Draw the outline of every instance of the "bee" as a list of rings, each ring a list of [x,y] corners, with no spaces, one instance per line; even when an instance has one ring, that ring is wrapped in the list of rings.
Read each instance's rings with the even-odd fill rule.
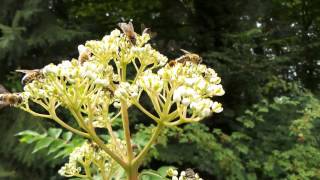
[[[92,55],[88,48],[87,48],[83,45],[79,45],[78,47],[79,55],[78,60],[80,64],[82,64],[90,59]]]
[[[172,67],[176,65],[177,63],[177,61],[175,60],[170,60],[168,63],[169,66]]]
[[[21,81],[21,83],[23,86],[29,83],[30,83],[35,80],[39,80],[39,79],[43,78],[43,74],[41,69],[36,69],[32,70],[16,70],[16,72],[26,73],[25,74],[23,77]]]
[[[202,59],[198,54],[192,53],[188,51],[181,49],[181,51],[185,53],[185,54],[178,58],[174,60],[169,61],[168,64],[171,67],[175,66],[178,63],[186,64],[184,63],[189,62],[196,64],[198,64],[202,62]]]
[[[133,45],[136,45],[136,34],[134,30],[134,28],[132,22],[128,22],[130,23],[118,23],[118,25],[123,32],[128,38]]]
[[[89,141],[89,143],[88,143],[91,148],[93,148],[93,149],[96,153],[99,149],[99,147],[95,142]]]
[[[157,36],[157,33],[156,32],[152,32],[150,28],[148,28],[143,24],[141,24],[142,35],[143,34],[149,34],[150,38],[153,38]]]
[[[202,59],[198,54],[192,53],[183,49],[180,50],[185,53],[184,55],[176,59],[176,61],[180,63],[191,62],[197,64],[201,63],[202,61]]]
[[[18,93],[7,93],[5,94],[0,94],[0,103],[3,104],[13,105],[17,105],[21,103],[22,103],[23,100],[20,94]]]
[[[187,168],[185,172],[186,174],[186,178],[191,180],[195,180],[196,179],[195,176],[196,175],[194,171],[192,170],[194,169],[189,168],[188,169]]]

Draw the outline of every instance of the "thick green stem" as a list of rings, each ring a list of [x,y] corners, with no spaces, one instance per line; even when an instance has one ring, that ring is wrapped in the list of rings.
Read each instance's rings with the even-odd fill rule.
[[[126,170],[127,178],[127,180],[138,180],[138,168],[137,167],[131,166],[130,168]]]
[[[93,179],[91,173],[90,167],[90,163],[86,163],[85,161],[83,168],[84,166],[84,168],[86,175],[87,179],[92,180]]]
[[[125,169],[128,169],[128,167],[127,163],[126,163],[117,155],[110,150],[104,143],[96,134],[95,132],[90,129],[89,129],[88,133],[91,135],[91,139],[96,143],[110,156],[121,166]]]
[[[133,161],[133,166],[135,167],[139,167],[141,164],[143,160],[147,154],[152,145],[154,144],[160,133],[164,126],[163,124],[158,124],[151,137],[148,143],[147,144],[139,154]]]
[[[133,152],[131,142],[131,138],[129,124],[129,120],[127,108],[128,110],[128,108],[125,101],[122,100],[121,103],[122,118],[123,126],[124,131],[125,135],[126,144],[128,156],[128,157],[127,161],[130,165],[133,159]]]

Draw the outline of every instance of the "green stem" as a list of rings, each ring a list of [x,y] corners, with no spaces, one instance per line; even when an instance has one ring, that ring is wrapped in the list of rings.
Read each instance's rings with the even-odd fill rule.
[[[140,110],[145,114],[150,117],[150,118],[154,120],[158,123],[159,123],[160,119],[155,116],[149,112],[142,106],[138,103],[140,102],[135,101],[131,102]]]
[[[108,148],[105,144],[98,136],[93,128],[91,123],[88,123],[88,127],[87,125],[86,129],[89,134],[91,139],[96,143],[109,155],[121,166],[125,169],[127,168],[127,164],[118,156]],[[75,117],[78,121],[82,121],[83,123],[83,119],[82,115],[78,112]]]
[[[126,142],[127,152],[128,156],[127,163],[130,165],[134,157],[131,143],[130,129],[129,125],[128,108],[126,103],[125,100],[121,100],[121,110],[122,120],[124,132],[124,134]],[[120,67],[122,67],[121,72],[122,78],[121,76],[122,82],[125,82],[126,80],[126,64],[124,64]]]
[[[83,165],[85,171],[86,177],[90,180],[92,180],[93,179],[91,173],[90,167],[90,163],[86,163],[86,161]]]
[[[95,132],[90,129],[92,128],[88,128],[88,132],[91,136],[91,139],[101,147],[107,154],[111,156],[112,160],[113,159],[121,166],[125,169],[129,169],[128,168],[127,162],[126,164],[122,159],[109,149],[101,139],[97,136]]]
[[[63,122],[62,120],[55,115],[52,115],[51,118],[52,119],[56,122],[63,127],[76,134],[82,136],[86,138],[90,138],[89,134],[76,129]]]
[[[109,180],[109,178],[106,173],[105,168],[104,162],[102,161],[103,162],[98,162],[98,167],[99,165],[101,176],[102,174],[102,179],[105,180]]]
[[[67,124],[56,115],[55,109],[52,109],[48,107],[46,109],[49,113],[49,115],[43,114],[38,113],[31,110],[27,104],[27,108],[20,107],[25,111],[28,112],[33,115],[36,116],[40,117],[54,120],[57,123],[66,129],[74,133],[75,134],[79,135],[86,138],[90,138],[89,134],[86,133],[76,129],[72,127]]]
[[[138,180],[138,168],[134,166],[131,166],[127,171],[126,169],[127,179],[128,180]]]
[[[158,124],[149,141],[143,149],[139,154],[133,161],[133,166],[135,167],[139,167],[141,164],[143,160],[147,154],[152,145],[154,144],[160,133],[164,126],[163,124]]]
[[[133,158],[133,152],[131,142],[130,132],[129,121],[128,112],[127,110],[128,108],[125,101],[123,100],[121,100],[121,104],[122,118],[123,125],[125,136],[127,151],[128,155],[128,159],[127,161],[130,165]]]

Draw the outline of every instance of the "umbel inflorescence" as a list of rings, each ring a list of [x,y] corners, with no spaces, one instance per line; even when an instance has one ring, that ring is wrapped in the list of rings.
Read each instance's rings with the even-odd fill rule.
[[[218,113],[223,110],[222,105],[211,98],[215,96],[222,96],[224,91],[220,83],[221,79],[214,70],[193,59],[201,56],[190,53],[171,61],[152,47],[148,42],[150,38],[149,34],[145,32],[140,35],[134,32],[132,27],[129,35],[125,29],[123,34],[117,28],[100,40],[91,40],[78,47],[79,55],[77,59],[66,60],[57,65],[50,64],[25,76],[24,92],[13,94],[4,94],[0,96],[0,101],[7,102],[36,116],[51,119],[70,131],[88,139],[84,145],[76,149],[70,156],[70,161],[59,171],[61,175],[69,176],[86,177],[93,175],[89,172],[93,165],[99,170],[95,173],[100,173],[103,178],[110,178],[113,173],[109,173],[110,177],[104,176],[114,167],[119,166],[127,172],[128,179],[134,179],[131,170],[137,171],[145,155],[163,128],[170,126],[175,126],[185,123],[197,122],[214,113]],[[135,106],[155,122],[157,127],[145,148],[138,152],[133,152],[130,137],[128,107]],[[57,107],[63,107],[69,110],[79,127],[72,127],[64,120],[60,119],[56,113]],[[112,129],[113,122],[117,118],[121,118],[123,122],[123,127],[125,134],[125,139],[121,140],[116,136]],[[154,109],[154,113],[149,112],[140,102],[142,94],[146,94]],[[106,142],[95,132],[96,128],[106,128],[111,138]],[[38,113],[30,108],[30,103],[40,105],[47,113]],[[129,68],[136,70],[133,77],[126,76]],[[12,101],[12,99],[19,99],[19,101]]]

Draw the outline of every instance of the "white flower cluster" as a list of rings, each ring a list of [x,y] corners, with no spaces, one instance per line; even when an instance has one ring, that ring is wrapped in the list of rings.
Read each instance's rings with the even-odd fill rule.
[[[158,74],[154,73],[150,70],[145,71],[138,79],[137,83],[142,89],[146,91],[149,96],[160,96],[163,102],[158,104],[162,105],[171,98],[176,105],[181,119],[187,119],[190,121],[198,121],[211,114],[212,113],[220,113],[223,109],[221,104],[210,99],[215,96],[222,96],[225,92],[220,84],[221,79],[213,69],[209,68],[204,65],[187,62],[185,63],[177,63],[173,66],[167,65],[158,71]]]
[[[124,42],[123,38],[121,38],[121,33],[120,31],[116,29],[117,30],[112,31],[110,35],[106,35],[101,41],[95,40],[87,41],[85,45],[90,51],[93,55],[93,58],[91,59],[94,59],[103,63],[104,64],[108,64],[108,62],[112,59],[117,59],[120,46],[120,45],[123,46]]]
[[[87,142],[82,145],[82,146],[75,148],[75,149],[69,156],[69,162],[62,166],[58,172],[60,175],[68,177],[77,176],[81,173],[81,168],[79,165],[88,159],[89,156],[92,156],[93,152],[93,150]]]
[[[104,86],[104,87],[108,86],[111,80],[112,76],[113,69],[112,66],[106,66],[99,63],[95,61],[90,61],[84,62],[81,66],[76,59],[71,61],[61,61],[63,62],[57,65],[51,64],[50,64],[44,67],[42,71],[45,76],[49,76],[52,75],[58,77],[63,77],[67,81],[70,83],[73,83],[78,80],[78,81],[87,78],[93,81],[94,84]]]
[[[138,82],[139,86],[140,86],[144,89],[151,92],[160,93],[162,91],[164,83],[160,76],[159,76],[156,74],[152,73],[152,71],[150,70],[146,70],[139,79]]]
[[[169,170],[168,168],[167,175],[173,179],[171,180],[203,180],[203,179],[199,177],[200,176],[191,169],[187,169],[186,171],[181,171],[180,176],[178,171],[172,168],[170,168]]]
[[[134,99],[137,100],[139,96],[139,94],[141,90],[138,85],[127,83],[129,82],[121,82],[116,89],[114,94],[117,99],[115,99],[115,101],[114,106],[118,108],[119,106],[120,108],[120,99],[129,100],[128,102],[130,106],[130,100]]]
[[[150,46],[151,45],[146,43],[150,40],[150,36],[146,33],[142,34],[143,35],[136,34],[136,45],[134,46],[128,41],[126,35],[121,33],[118,29],[112,31],[110,35],[106,35],[101,41],[93,40],[95,41],[88,41],[85,46],[88,48],[93,55],[92,59],[96,59],[106,65],[110,60],[114,60],[116,64],[130,64],[133,60],[138,59],[141,65],[146,66],[152,64],[156,66],[163,65],[167,62],[168,59]]]
[[[206,65],[191,63],[188,62],[184,65],[178,62],[174,67],[167,66],[161,70],[158,74],[165,79],[170,79],[170,85],[173,87],[177,87],[174,91],[173,95],[173,99],[176,103],[180,104],[185,107],[190,107],[193,114],[201,118],[205,117],[209,115],[213,112],[218,113],[223,110],[221,104],[217,102],[213,102],[210,98],[214,96],[221,96],[225,93],[220,83],[221,79],[214,70],[205,66]]]
[[[167,57],[161,54],[150,46],[150,44],[148,44],[143,47],[133,47],[131,50],[135,57],[139,59],[140,63],[142,66],[146,66],[152,64],[159,64],[159,66],[164,66],[167,61],[168,61]]]
[[[70,177],[74,176],[78,177],[83,174],[81,165],[82,167],[85,163],[86,164],[90,166],[95,163],[100,162],[104,163],[106,167],[110,166],[108,160],[109,162],[110,158],[106,152],[98,148],[97,144],[85,142],[82,146],[75,148],[73,152],[69,155],[69,162],[62,166],[58,172],[59,174],[63,176]]]
[[[107,88],[112,85],[118,77],[114,75],[112,66],[108,65],[103,65],[95,61],[89,61],[79,64],[78,60],[73,59],[72,61],[64,61],[58,65],[50,64],[46,66],[42,69],[43,77],[42,81],[34,81],[28,84],[24,87],[24,91],[29,94],[31,100],[48,99],[56,98],[61,105],[74,105],[86,107],[87,105],[92,104],[99,108],[101,104],[112,104],[111,92]]]

